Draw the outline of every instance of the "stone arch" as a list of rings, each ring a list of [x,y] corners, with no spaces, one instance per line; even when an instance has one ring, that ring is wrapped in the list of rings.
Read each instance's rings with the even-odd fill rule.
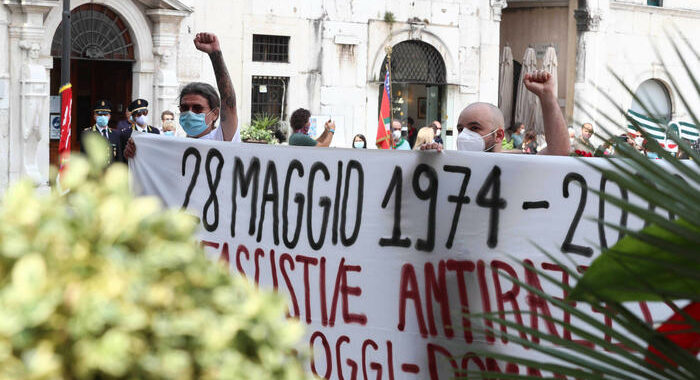
[[[671,119],[675,119],[678,113],[678,109],[677,106],[679,101],[677,98],[678,94],[673,89],[670,78],[667,72],[663,70],[660,71],[658,70],[646,70],[634,76],[634,79],[627,84],[632,91],[636,91],[643,83],[649,80],[653,80],[661,84],[665,89],[670,99],[671,115]],[[624,90],[624,100],[621,104],[625,110],[629,109],[632,105],[633,100],[633,95]]]
[[[149,78],[139,78],[139,76],[148,75],[152,76],[154,69],[153,42],[149,22],[142,10],[135,5],[133,1],[113,0],[75,0],[71,2],[71,8],[74,9],[84,4],[91,3],[99,4],[109,8],[115,12],[125,22],[133,40],[135,47],[134,52],[136,61],[133,69],[135,84]],[[42,50],[42,56],[51,56],[51,47],[54,36],[62,20],[62,10],[60,6],[56,6],[50,11],[45,22],[45,32],[41,46]],[[138,86],[134,86],[134,92],[138,92]]]
[[[385,46],[394,46],[402,42],[412,40],[419,40],[429,44],[439,52],[443,59],[446,70],[446,83],[458,83],[458,65],[455,58],[445,42],[437,35],[427,30],[423,29],[420,33],[416,33],[416,29],[408,27],[393,32],[389,35],[374,53],[371,69],[368,72],[368,81],[380,81],[384,78],[378,78],[382,69],[382,66],[386,55]]]

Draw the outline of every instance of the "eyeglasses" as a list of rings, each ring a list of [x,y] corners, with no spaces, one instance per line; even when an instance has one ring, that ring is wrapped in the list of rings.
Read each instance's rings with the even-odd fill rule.
[[[97,115],[100,116],[109,116],[110,114],[110,112],[100,111],[94,113]]]
[[[191,106],[189,105],[181,105],[179,106],[179,110],[182,114],[191,110],[192,112],[197,114],[204,113],[206,108],[200,105],[196,104]]]
[[[141,111],[136,111],[132,113],[132,115],[137,117],[143,115],[148,115],[148,110],[145,110]]]

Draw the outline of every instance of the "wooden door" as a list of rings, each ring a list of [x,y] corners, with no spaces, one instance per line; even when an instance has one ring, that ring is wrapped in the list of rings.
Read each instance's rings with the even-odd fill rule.
[[[115,127],[118,122],[124,118],[124,112],[131,99],[132,85],[132,62],[104,61],[73,59],[71,63],[71,83],[73,87],[73,98],[71,146],[72,151],[80,151],[80,134],[83,129],[94,124],[92,112],[92,107],[98,100],[107,99],[112,103],[112,116],[110,122],[110,127]],[[60,88],[61,59],[54,59],[54,67],[51,73],[51,95],[57,95]],[[58,140],[50,140],[50,165],[58,165]]]

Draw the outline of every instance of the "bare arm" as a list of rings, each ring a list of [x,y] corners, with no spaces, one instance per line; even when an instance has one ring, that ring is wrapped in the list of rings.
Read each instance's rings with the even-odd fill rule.
[[[321,136],[317,139],[317,146],[320,147],[329,147],[333,137],[334,132],[330,132],[335,130],[335,126],[334,122],[328,121],[330,122],[326,122],[324,131]]]
[[[194,41],[196,48],[208,54],[211,60],[215,75],[219,92],[221,97],[220,123],[225,141],[231,141],[235,135],[238,123],[236,97],[232,82],[223,57],[217,37],[213,34],[209,33],[198,33]]]
[[[554,94],[554,88],[555,84],[550,73],[543,71],[539,71],[532,74],[527,74],[524,79],[524,83],[529,90],[539,97],[542,109],[545,138],[548,146],[537,154],[567,156],[570,150],[570,143],[566,123],[562,114],[556,97]]]

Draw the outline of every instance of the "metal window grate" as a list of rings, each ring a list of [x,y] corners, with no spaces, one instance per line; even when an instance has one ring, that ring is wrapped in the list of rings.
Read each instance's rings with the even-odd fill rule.
[[[392,82],[401,83],[409,83],[432,84],[440,85],[446,83],[446,70],[443,58],[437,50],[431,45],[421,41],[411,40],[399,43],[393,47],[392,52],[391,68]],[[385,58],[381,71],[380,78],[384,79],[386,72],[386,68],[387,58]]]
[[[286,99],[286,94],[289,81],[289,77],[275,77],[255,76],[252,78],[251,111],[251,121],[257,115],[265,114],[279,117],[283,121],[286,117],[285,113]]]
[[[262,62],[289,62],[289,44],[290,36],[261,35],[255,34],[253,36],[253,61]]]
[[[92,2],[78,7],[71,12],[72,58],[99,60],[134,61],[134,45],[126,25],[117,14],[107,7]],[[62,51],[62,36],[63,24],[61,24],[54,35],[51,51],[52,56],[60,58]]]

